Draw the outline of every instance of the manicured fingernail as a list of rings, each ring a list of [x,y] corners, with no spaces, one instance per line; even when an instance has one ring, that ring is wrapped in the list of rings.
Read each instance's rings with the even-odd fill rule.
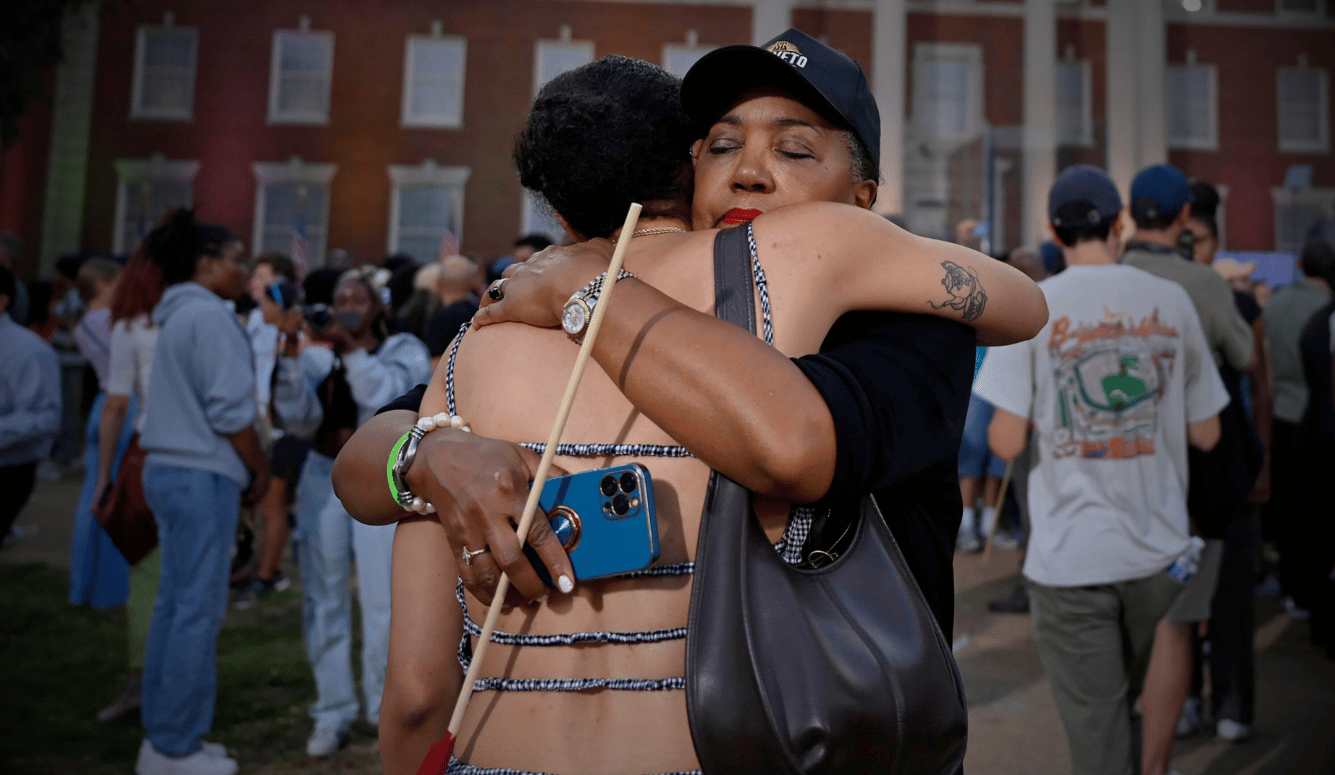
[[[567,575],[561,575],[558,579],[558,588],[564,593],[568,594],[572,591],[574,586],[572,581]]]
[[[548,593],[545,593],[541,596],[531,601],[534,605],[539,605],[545,602],[548,598]]]

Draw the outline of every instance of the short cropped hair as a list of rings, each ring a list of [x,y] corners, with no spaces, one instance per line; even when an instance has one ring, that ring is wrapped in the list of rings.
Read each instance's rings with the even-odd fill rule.
[[[267,264],[275,274],[295,283],[297,279],[294,263],[287,255],[279,252],[269,252],[256,257],[253,262],[253,266],[257,267],[263,264]]]
[[[107,258],[99,257],[94,257],[88,259],[81,264],[76,277],[76,285],[79,297],[86,304],[90,303],[96,295],[99,284],[109,282],[115,279],[122,271],[122,266],[116,262]]]

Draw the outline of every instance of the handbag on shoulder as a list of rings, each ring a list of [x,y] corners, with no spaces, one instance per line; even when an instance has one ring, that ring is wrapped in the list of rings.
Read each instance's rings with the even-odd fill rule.
[[[955,773],[964,759],[968,708],[952,653],[873,499],[867,496],[839,543],[813,548],[830,561],[818,568],[791,566],[780,557],[753,515],[753,493],[715,471],[711,475],[699,532],[686,649],[687,707],[692,738],[703,772],[709,775],[858,773],[929,775]],[[755,332],[754,295],[746,227],[721,230],[715,242],[716,315]]]

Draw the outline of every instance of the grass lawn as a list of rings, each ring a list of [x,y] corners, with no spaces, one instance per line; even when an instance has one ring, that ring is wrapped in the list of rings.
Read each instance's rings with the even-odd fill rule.
[[[96,720],[96,713],[121,690],[127,660],[124,609],[96,610],[67,603],[68,574],[45,564],[0,565],[0,727],[0,771],[8,774],[131,773],[143,733],[137,713],[107,724]],[[247,612],[230,609],[218,645],[218,694],[211,739],[226,745],[246,773],[380,773],[374,730],[362,721],[354,728],[349,745],[335,757],[315,762],[306,758],[303,748],[312,723],[306,711],[316,694],[301,639],[301,593],[293,589],[272,595]]]

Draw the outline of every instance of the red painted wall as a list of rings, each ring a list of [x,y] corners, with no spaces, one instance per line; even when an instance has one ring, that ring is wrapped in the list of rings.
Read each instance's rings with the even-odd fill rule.
[[[1172,150],[1169,160],[1191,176],[1230,187],[1226,207],[1226,246],[1238,250],[1269,250],[1274,246],[1274,206],[1270,188],[1281,185],[1286,168],[1294,164],[1311,164],[1314,168],[1314,186],[1335,186],[1335,157],[1331,153],[1315,154],[1280,153],[1278,146],[1277,85],[1276,67],[1296,65],[1298,52],[1305,52],[1310,66],[1324,68],[1335,78],[1335,52],[1329,32],[1238,28],[1205,28],[1170,25],[1167,30],[1168,62],[1184,63],[1186,48],[1194,49],[1197,63],[1216,65],[1218,93],[1218,150],[1213,152]],[[1327,119],[1335,127],[1335,99],[1327,99],[1333,114]]]
[[[12,268],[19,278],[34,279],[38,270],[42,217],[51,143],[52,113],[51,105],[33,99],[19,121],[19,136],[0,152],[0,230],[18,236],[24,245]],[[53,93],[54,70],[45,79],[46,93]]]
[[[688,29],[697,29],[701,44],[724,44],[750,39],[750,8],[515,0],[453,0],[449,3],[388,3],[342,0],[315,3],[284,0],[240,5],[220,0],[143,0],[102,18],[84,242],[93,250],[111,248],[117,183],[113,163],[116,158],[146,158],[158,151],[168,158],[199,160],[195,199],[202,216],[229,226],[250,240],[256,184],[251,165],[255,161],[282,162],[297,154],[308,162],[336,162],[339,168],[331,184],[328,248],[347,248],[360,260],[381,260],[386,251],[391,190],[389,164],[415,165],[430,157],[442,165],[469,165],[462,250],[486,259],[508,251],[520,228],[521,192],[509,153],[532,98],[535,41],[557,37],[562,24],[571,24],[573,39],[594,40],[596,56],[615,53],[661,62],[663,42],[685,41]],[[139,24],[160,24],[165,10],[173,10],[177,25],[200,28],[194,119],[189,123],[129,120],[135,32]],[[272,34],[276,29],[295,29],[302,14],[310,16],[311,28],[335,33],[330,125],[323,127],[266,125]],[[456,130],[400,128],[404,51],[408,34],[428,34],[433,19],[441,20],[444,34],[468,38],[463,128]]]
[[[906,116],[912,116],[912,65],[914,44],[925,42],[978,44],[982,49],[984,76],[984,117],[989,125],[1002,126],[1021,124],[1023,116],[1022,74],[1023,70],[1023,19],[1007,17],[976,17],[911,13],[907,17],[907,71],[909,82],[906,89]]]

